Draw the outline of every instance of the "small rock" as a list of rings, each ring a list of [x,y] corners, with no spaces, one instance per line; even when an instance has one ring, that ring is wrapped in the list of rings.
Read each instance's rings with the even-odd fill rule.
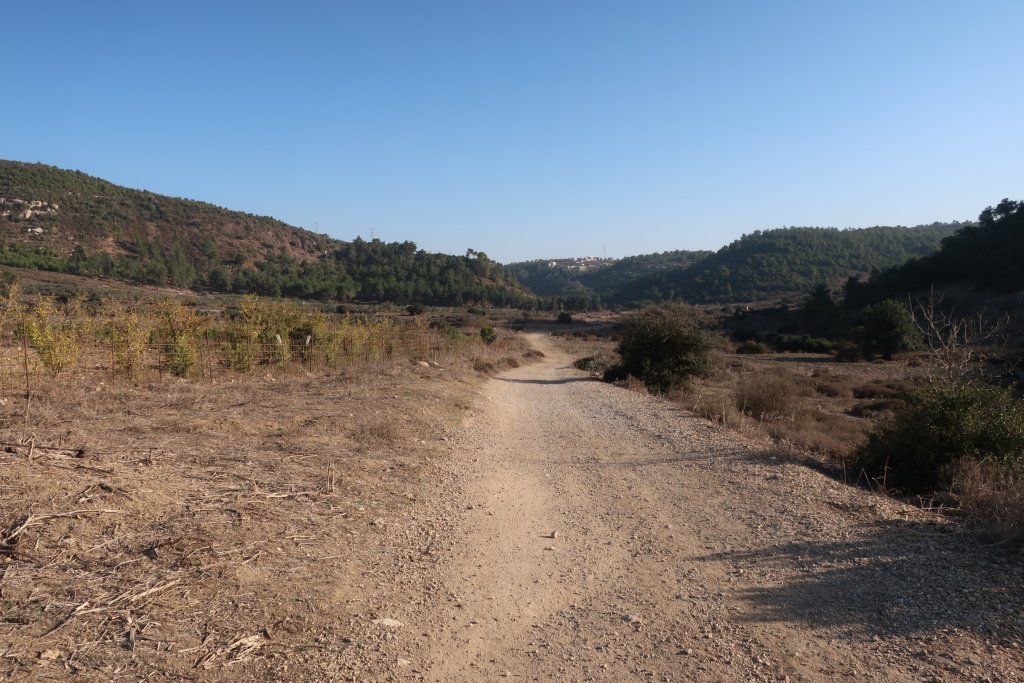
[[[549,535],[546,537],[553,539],[558,538],[558,532],[556,531],[551,531]]]
[[[49,661],[55,660],[61,658],[62,654],[61,650],[53,649],[48,649],[43,651],[39,655],[39,659]]]
[[[383,527],[386,523],[384,518],[380,517],[371,520],[371,525],[377,527]]]
[[[404,626],[404,623],[398,620],[391,618],[380,618],[376,619],[372,619],[372,623],[378,625],[390,628],[398,628]]]
[[[412,664],[411,660],[399,657],[396,662],[397,666],[402,667],[410,666]]]

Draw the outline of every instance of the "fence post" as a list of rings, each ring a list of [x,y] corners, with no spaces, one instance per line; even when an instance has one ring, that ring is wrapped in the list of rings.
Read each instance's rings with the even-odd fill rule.
[[[209,383],[213,384],[213,361],[210,348],[210,335],[209,330],[206,330],[204,336],[204,345],[206,352],[207,363],[209,363]]]
[[[28,343],[27,330],[23,323],[23,356],[25,380],[25,385],[26,405],[24,419],[27,425],[29,416],[31,401],[31,389],[28,356]]]

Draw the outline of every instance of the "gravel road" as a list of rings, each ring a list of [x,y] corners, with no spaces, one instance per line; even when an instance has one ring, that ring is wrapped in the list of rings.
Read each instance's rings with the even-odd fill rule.
[[[540,363],[505,372],[487,383],[478,409],[450,439],[419,512],[395,527],[386,555],[369,576],[371,609],[352,648],[349,673],[358,679],[626,681],[1009,681],[1024,680],[1020,557],[980,546],[946,519],[847,485],[773,455],[769,442],[727,431],[659,400],[598,382],[571,367],[569,358],[543,336],[531,341],[547,355]]]

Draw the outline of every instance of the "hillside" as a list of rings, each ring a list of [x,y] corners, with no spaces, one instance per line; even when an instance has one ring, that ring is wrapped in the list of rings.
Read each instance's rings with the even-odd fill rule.
[[[385,243],[378,240],[343,242],[268,218],[225,209],[211,204],[122,187],[83,173],[46,165],[0,160],[0,264],[111,278],[132,282],[229,292],[344,300],[352,299],[439,304],[485,303],[497,305],[523,305],[535,298],[484,254],[468,253],[465,257],[426,253],[411,242]]]
[[[820,283],[835,284],[853,273],[866,273],[890,267],[937,250],[942,240],[963,225],[958,223],[935,223],[912,228],[888,227],[842,230],[827,228],[797,227],[755,232],[744,236],[690,267],[653,274],[630,283],[606,299],[609,304],[627,305],[680,297],[694,303],[721,303],[763,300],[807,291]]]
[[[713,253],[708,251],[670,251],[661,253],[628,257],[618,260],[590,259],[539,260],[507,264],[506,269],[535,293],[541,296],[557,297],[570,307],[594,307],[616,296],[618,292],[635,282],[659,273],[685,269]]]
[[[867,285],[862,286],[861,296],[871,300],[904,295],[908,292],[933,286],[965,285],[997,293],[1018,292],[1024,288],[1024,216],[1024,202],[1003,199],[996,207],[989,207],[982,211],[976,224],[963,225],[960,230],[942,240],[941,249],[935,253],[909,261],[880,273]]]

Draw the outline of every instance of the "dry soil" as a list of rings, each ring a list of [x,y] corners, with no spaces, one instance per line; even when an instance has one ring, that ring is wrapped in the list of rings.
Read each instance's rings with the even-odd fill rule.
[[[539,681],[798,681],[865,680],[906,681],[1010,681],[1022,678],[1020,567],[1017,559],[980,547],[948,520],[837,481],[772,455],[770,444],[736,435],[655,399],[598,382],[569,366],[571,358],[540,336],[532,342],[546,354],[544,362],[502,373],[484,389],[480,410],[467,421],[452,445],[430,506],[422,510],[420,547],[438,555],[436,563],[412,583],[401,567],[384,562],[374,597],[377,618],[395,620],[369,625],[349,661],[354,677],[467,681],[507,679]],[[393,553],[409,551],[399,542]]]

